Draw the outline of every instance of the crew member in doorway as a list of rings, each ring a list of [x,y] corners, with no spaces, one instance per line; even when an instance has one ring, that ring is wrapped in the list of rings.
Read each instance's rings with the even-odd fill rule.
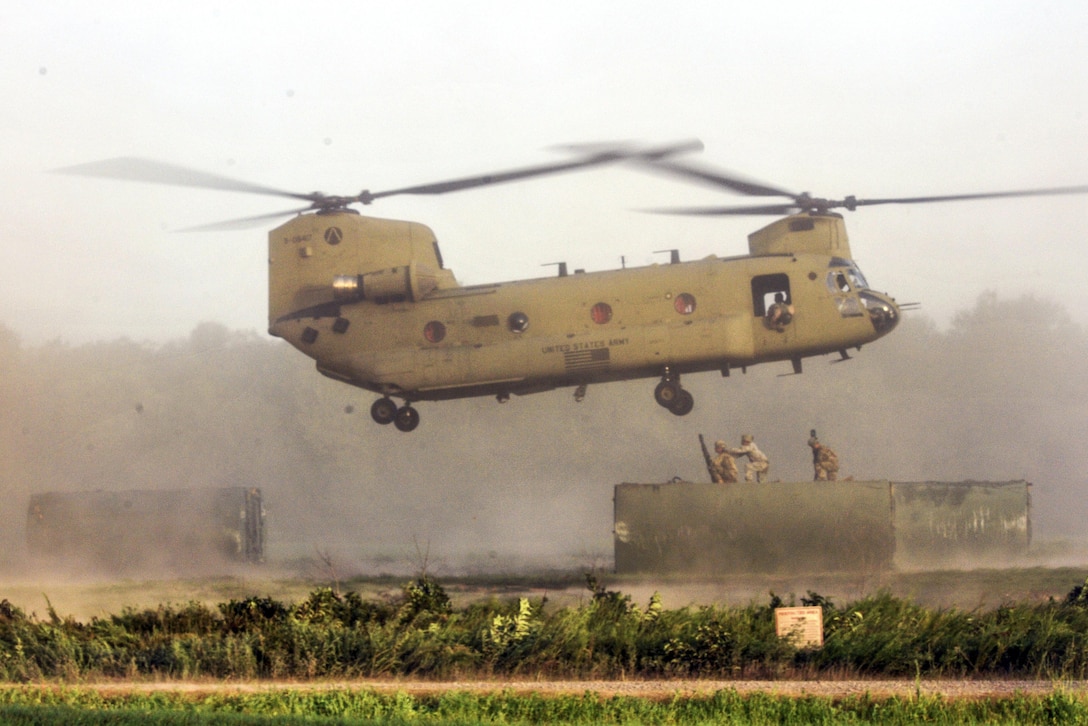
[[[743,434],[741,441],[741,447],[737,449],[725,449],[728,453],[736,457],[746,456],[748,459],[745,469],[745,482],[762,482],[767,474],[769,467],[769,461],[765,454],[757,447],[751,434]]]
[[[783,331],[792,320],[794,312],[794,307],[786,302],[785,294],[781,292],[777,292],[774,297],[774,301],[769,307],[767,311],[767,319],[768,325],[779,332]]]

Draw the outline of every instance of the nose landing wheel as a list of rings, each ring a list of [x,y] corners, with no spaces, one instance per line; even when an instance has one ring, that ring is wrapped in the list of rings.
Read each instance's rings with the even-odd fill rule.
[[[694,399],[691,393],[681,387],[679,377],[667,373],[655,389],[654,394],[655,401],[675,415],[680,416],[686,415],[694,409]]]

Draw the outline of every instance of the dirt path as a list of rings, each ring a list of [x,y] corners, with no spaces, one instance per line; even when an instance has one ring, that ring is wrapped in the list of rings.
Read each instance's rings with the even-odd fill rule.
[[[1042,695],[1057,692],[1088,694],[1088,681],[996,680],[862,680],[760,681],[675,680],[665,681],[519,681],[515,680],[438,682],[411,680],[357,680],[328,682],[250,682],[246,683],[182,682],[129,683],[113,682],[80,684],[79,688],[95,689],[104,694],[131,692],[181,692],[195,695],[217,693],[245,693],[282,690],[372,690],[386,692],[403,692],[414,695],[434,694],[448,691],[533,693],[545,695],[577,694],[593,692],[606,697],[616,695],[658,699],[676,696],[710,695],[717,691],[732,689],[742,693],[766,693],[776,695],[834,697],[869,694],[878,697],[940,694],[948,698],[1006,697],[1017,694]]]

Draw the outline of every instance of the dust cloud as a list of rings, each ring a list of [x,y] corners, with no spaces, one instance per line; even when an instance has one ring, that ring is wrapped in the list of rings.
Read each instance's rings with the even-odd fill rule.
[[[347,575],[426,569],[433,573],[512,572],[542,568],[609,569],[612,555],[612,494],[615,483],[707,479],[696,436],[736,441],[749,432],[771,459],[771,480],[802,481],[811,478],[809,429],[839,453],[843,477],[904,481],[1027,480],[1033,483],[1033,525],[1036,542],[1080,541],[1088,496],[1081,438],[1088,427],[1088,335],[1058,303],[1033,297],[1005,299],[988,293],[941,330],[922,313],[911,313],[892,336],[840,363],[808,358],[803,375],[789,375],[789,363],[763,365],[725,378],[712,373],[684,377],[697,406],[689,416],[676,418],[652,402],[653,380],[590,386],[585,401],[576,404],[569,389],[514,398],[504,405],[485,399],[419,404],[423,423],[411,435],[372,423],[368,411],[374,396],[315,374],[312,362],[280,341],[206,322],[185,338],[159,345],[121,340],[74,346],[59,342],[25,347],[11,329],[0,325],[0,452],[6,505],[2,515],[0,571],[30,572],[25,540],[27,503],[31,494],[52,491],[261,487],[266,509],[266,556],[271,566],[314,560],[315,553]],[[1057,557],[1073,550],[1050,546]]]

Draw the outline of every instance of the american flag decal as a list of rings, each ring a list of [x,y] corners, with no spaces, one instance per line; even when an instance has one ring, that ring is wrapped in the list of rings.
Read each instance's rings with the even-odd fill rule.
[[[608,368],[610,363],[610,348],[594,348],[585,350],[569,351],[564,353],[564,364],[567,371],[603,370]]]

